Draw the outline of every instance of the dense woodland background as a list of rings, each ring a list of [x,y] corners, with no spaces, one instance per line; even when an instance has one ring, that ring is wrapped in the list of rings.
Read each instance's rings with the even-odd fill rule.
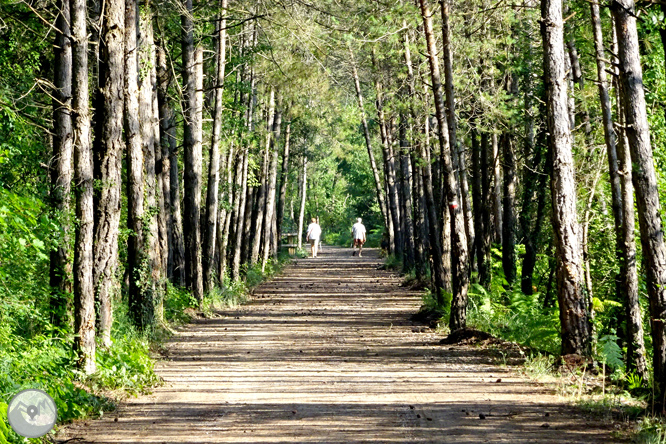
[[[388,265],[402,270],[410,284],[424,288],[424,309],[436,313],[451,330],[472,326],[548,353],[586,356],[604,363],[620,386],[651,394],[659,407],[666,394],[666,247],[662,228],[666,195],[666,133],[665,6],[657,2],[559,0],[385,1],[358,0],[274,1],[1,0],[0,11],[0,400],[7,401],[18,389],[37,384],[55,396],[62,421],[99,412],[106,407],[99,391],[118,388],[137,391],[156,382],[148,349],[176,322],[185,322],[188,308],[206,309],[211,302],[236,301],[253,285],[280,268],[280,242],[290,233],[302,233],[310,217],[319,217],[325,245],[350,246],[350,225],[360,216],[370,231],[369,245],[388,245]],[[0,427],[0,442],[12,434]]]

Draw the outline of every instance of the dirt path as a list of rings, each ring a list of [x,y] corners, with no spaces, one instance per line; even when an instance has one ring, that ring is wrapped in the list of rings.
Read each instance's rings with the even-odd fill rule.
[[[199,319],[175,336],[170,345],[170,360],[159,363],[158,372],[167,383],[148,396],[132,399],[102,420],[81,422],[68,428],[59,439],[78,438],[75,442],[114,443],[432,443],[573,443],[614,442],[610,427],[590,422],[566,407],[561,399],[535,384],[511,373],[509,368],[490,364],[487,355],[472,348],[440,346],[436,334],[417,332],[409,317],[420,305],[420,296],[399,286],[400,278],[377,268],[380,262],[376,251],[367,251],[363,258],[351,257],[349,249],[325,249],[319,258],[297,260],[281,276],[257,289],[253,303],[211,319]]]

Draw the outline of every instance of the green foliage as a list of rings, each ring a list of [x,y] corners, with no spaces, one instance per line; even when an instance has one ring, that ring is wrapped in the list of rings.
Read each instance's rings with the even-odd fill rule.
[[[638,444],[666,444],[666,423],[664,423],[663,419],[658,418],[644,417],[639,423],[637,432],[634,441]]]
[[[600,349],[599,349],[601,360],[614,369],[624,369],[624,364],[622,356],[622,351],[618,343],[619,338],[615,335],[610,334],[602,336],[599,340]]]
[[[506,290],[500,285],[493,283],[491,287],[491,291],[487,291],[477,284],[470,286],[469,297],[470,302],[468,320],[469,325],[509,341],[513,341],[531,348],[557,354],[560,348],[559,327],[559,315],[556,307],[543,307],[538,293],[531,295],[525,295],[518,289],[510,289]],[[492,277],[494,281],[503,277]]]
[[[159,379],[154,372],[154,365],[149,352],[149,344],[147,338],[134,334],[130,334],[122,337],[115,337],[112,347],[107,350],[98,350],[97,359],[98,371],[91,377],[90,386],[95,391],[104,389],[109,390],[121,389],[133,394],[145,392],[147,388],[159,383]]]

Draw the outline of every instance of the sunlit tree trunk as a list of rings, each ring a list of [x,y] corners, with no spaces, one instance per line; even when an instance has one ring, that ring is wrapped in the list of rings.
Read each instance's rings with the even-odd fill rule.
[[[156,151],[160,150],[159,133],[159,120],[156,99],[156,81],[154,72],[156,61],[153,37],[151,5],[147,2],[139,12],[139,36],[137,44],[139,62],[138,66],[139,72],[139,121],[143,156],[144,190],[144,210],[148,213],[143,216],[144,229],[143,236],[145,260],[145,275],[142,283],[145,287],[143,291],[143,303],[142,307],[143,325],[148,326],[160,320],[160,312],[161,300],[158,284],[161,277],[162,251],[161,241],[164,235],[158,224],[158,215],[161,210],[157,197],[158,191],[158,185],[156,173]]]
[[[182,67],[184,102],[184,138],[183,142],[184,160],[184,223],[186,284],[198,302],[203,303],[203,278],[202,274],[200,217],[202,176],[202,80],[203,75],[200,61],[202,57],[202,51],[200,47],[195,50],[193,34],[194,26],[192,15],[192,0],[184,0],[181,18],[182,40]]]
[[[253,220],[252,239],[252,246],[250,258],[250,265],[254,265],[258,262],[261,251],[263,230],[266,222],[265,219],[268,182],[269,156],[272,138],[271,133],[275,119],[275,102],[274,91],[271,87],[268,109],[268,119],[266,131],[266,139],[262,155],[261,174],[259,180],[260,184],[258,192]]]
[[[226,11],[228,0],[221,0],[220,16],[217,21],[216,80],[211,143],[209,153],[209,166],[206,205],[206,215],[204,228],[203,259],[203,275],[204,291],[208,293],[212,290],[214,284],[213,279],[215,251],[218,217],[218,206],[220,171],[220,146],[222,123],[223,95],[226,61]]]
[[[108,0],[102,22],[101,38],[99,51],[100,59],[98,102],[103,107],[98,112],[94,152],[94,175],[100,186],[96,191],[95,208],[93,283],[95,290],[97,311],[97,334],[102,347],[107,348],[111,346],[112,297],[118,284],[115,275],[118,257],[118,236],[121,206],[121,170],[123,146],[124,38],[123,31],[125,20],[125,0]]]
[[[248,189],[247,185],[248,163],[248,158],[249,154],[246,147],[244,148],[237,163],[236,174],[236,195],[234,198],[234,204],[235,224],[231,265],[231,279],[236,282],[240,277],[240,271],[241,257],[243,238],[243,230],[245,223],[245,211]]]
[[[382,188],[382,185],[372,149],[371,138],[363,104],[363,96],[360,86],[360,82],[357,69],[354,60],[353,51],[349,47],[352,69],[352,75],[355,87],[359,109],[361,116],[361,122],[363,127],[365,140],[371,168],[372,170],[376,188],[377,200],[385,222],[387,229],[389,225],[388,220],[389,215]]]
[[[273,236],[276,200],[277,173],[279,154],[278,142],[280,138],[282,115],[281,111],[277,109],[272,129],[270,132],[271,139],[269,156],[270,160],[268,168],[268,172],[265,219],[263,234],[263,252],[261,264],[263,273],[271,252],[271,248],[275,243]]]
[[[127,191],[128,207],[127,222],[129,230],[128,243],[128,257],[129,287],[128,294],[130,314],[135,324],[141,329],[146,327],[144,304],[151,299],[150,289],[146,283],[142,265],[145,261],[144,228],[143,224],[144,210],[144,176],[143,167],[144,159],[142,147],[139,119],[138,79],[139,79],[137,46],[138,26],[138,6],[136,0],[126,0],[125,19],[125,130],[127,155],[126,159],[127,167]],[[147,310],[152,313],[152,309]]]
[[[398,193],[396,184],[395,161],[391,148],[390,133],[383,109],[383,87],[381,77],[381,73],[376,58],[375,48],[373,46],[372,53],[372,61],[375,77],[374,82],[376,94],[376,107],[382,145],[382,149],[384,164],[384,182],[386,190],[387,204],[387,208],[390,219],[388,225],[393,228],[389,230],[389,235],[392,246],[391,250],[398,258],[402,258],[403,243]]]
[[[70,245],[71,232],[70,209],[70,198],[73,167],[72,162],[73,150],[71,104],[72,96],[72,48],[70,24],[70,0],[59,0],[57,6],[59,12],[56,21],[57,32],[55,36],[54,53],[53,129],[53,156],[50,163],[50,173],[51,185],[50,194],[51,208],[61,228],[61,234],[57,247],[51,251],[49,273],[51,292],[50,308],[53,324],[59,327],[68,326],[70,309],[67,294],[72,292],[72,269]]]
[[[582,276],[576,205],[576,189],[573,165],[572,144],[572,134],[569,122],[567,84],[561,0],[541,0],[544,55],[544,69],[546,74],[547,96],[547,120],[551,146],[553,171],[551,179],[551,188],[557,264],[557,285],[560,314],[562,345],[562,354],[590,354],[590,335],[587,311],[582,293]]]
[[[666,247],[664,241],[664,231],[662,223],[658,184],[656,176],[646,112],[645,93],[643,87],[639,45],[634,10],[634,2],[630,0],[618,0],[611,5],[617,35],[621,99],[624,110],[625,130],[631,157],[633,183],[635,188],[643,256],[645,260],[646,280],[650,306],[654,377],[657,398],[662,409],[664,408],[663,401],[666,390]]]
[[[291,130],[291,122],[288,122],[286,127],[285,136],[285,140],[282,157],[282,166],[280,176],[280,189],[278,197],[277,210],[277,214],[276,218],[277,222],[277,239],[278,245],[275,252],[277,256],[279,252],[280,244],[282,236],[282,230],[284,215],[284,211],[288,178],[288,174],[290,150]]]
[[[425,203],[423,187],[423,169],[417,160],[417,156],[421,152],[420,142],[416,142],[416,146],[410,150],[410,160],[412,168],[412,178],[414,218],[414,243],[415,271],[417,279],[421,281],[426,278],[428,266],[427,250],[428,232],[426,224]],[[408,72],[407,84],[409,97],[414,98],[416,93],[414,72],[411,58],[410,41],[410,34],[408,30],[404,35],[404,54],[405,62]],[[414,127],[417,127],[418,117],[414,105],[413,100],[410,100],[410,112]],[[407,28],[405,21],[402,25]]]
[[[301,192],[301,200],[299,213],[298,234],[298,250],[302,249],[302,243],[304,232],[303,233],[304,227],[305,207],[306,201],[307,179],[307,165],[308,161],[307,154],[303,153],[301,184],[300,188]]]
[[[447,118],[447,122],[452,158],[457,175],[457,180],[460,185],[459,189],[461,210],[464,216],[464,222],[467,239],[467,246],[473,246],[475,235],[468,181],[465,154],[462,144],[459,144],[457,137],[457,125],[453,76],[453,52],[452,48],[449,21],[450,0],[440,0],[442,21],[443,49],[443,62],[445,78],[445,91]]]
[[[447,131],[439,131],[440,156],[445,184],[446,198],[451,221],[452,288],[453,292],[449,324],[452,330],[466,327],[467,292],[469,283],[467,238],[466,233],[464,215],[458,203],[459,190],[454,169],[454,164]],[[445,111],[436,45],[433,33],[432,19],[427,0],[419,0],[423,20],[431,74],[436,113],[439,129],[446,128]]]
[[[401,212],[404,222],[404,270],[412,270],[415,266],[415,242],[412,213],[413,204],[412,203],[412,168],[410,156],[410,152],[411,148],[407,139],[407,117],[401,113],[399,127],[400,151],[401,179],[402,203],[403,207]]]
[[[77,365],[86,374],[94,373],[96,368],[95,353],[96,349],[93,274],[93,230],[94,226],[93,205],[93,161],[90,134],[91,125],[89,105],[88,70],[88,36],[86,22],[86,0],[72,0],[71,5],[72,49],[72,107],[76,195],[76,211],[77,223],[75,235],[73,276],[74,280],[74,310],[75,316],[74,331],[75,335],[74,346],[78,356]]]

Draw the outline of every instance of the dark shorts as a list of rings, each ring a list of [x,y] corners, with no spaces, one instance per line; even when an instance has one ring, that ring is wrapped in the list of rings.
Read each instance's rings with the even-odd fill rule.
[[[364,240],[360,239],[354,239],[354,246],[362,246],[365,242]]]

